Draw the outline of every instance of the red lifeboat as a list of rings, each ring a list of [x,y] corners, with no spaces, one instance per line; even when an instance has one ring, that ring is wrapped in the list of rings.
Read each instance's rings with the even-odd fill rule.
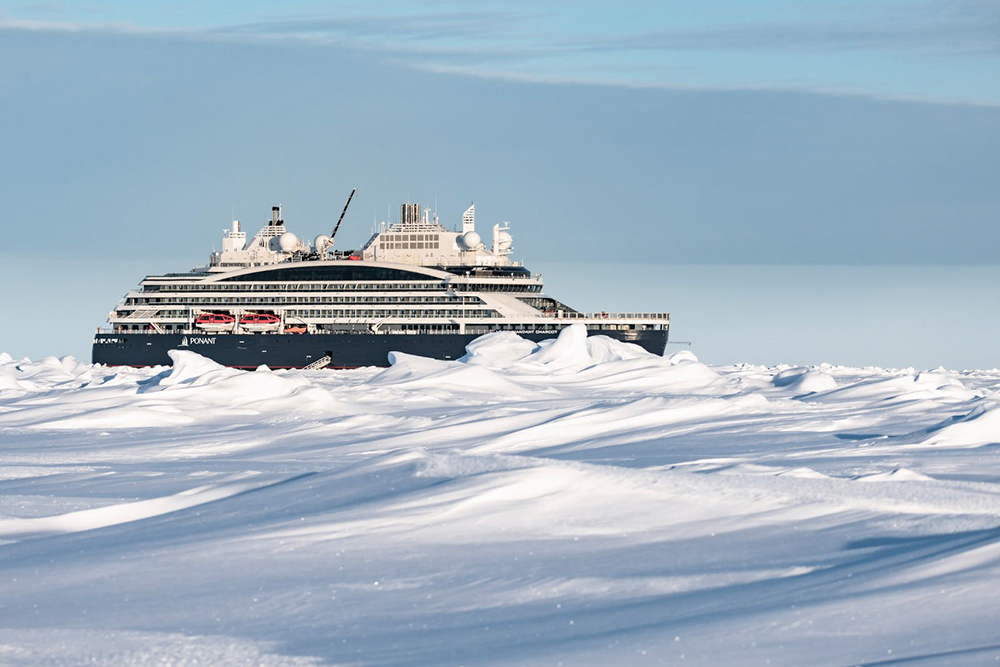
[[[247,331],[272,331],[278,328],[280,324],[280,318],[272,314],[266,313],[247,313],[240,318],[240,326]]]
[[[219,331],[231,328],[235,322],[235,318],[231,315],[223,313],[204,313],[195,320],[195,326],[200,329],[207,331]]]

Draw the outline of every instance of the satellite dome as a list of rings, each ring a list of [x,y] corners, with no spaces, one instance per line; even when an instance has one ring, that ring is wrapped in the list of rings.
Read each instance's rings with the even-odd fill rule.
[[[471,231],[464,234],[459,237],[460,243],[465,250],[474,250],[479,248],[482,244],[480,235],[476,231]]]
[[[290,232],[284,232],[278,239],[279,246],[282,252],[292,252],[299,244],[299,240],[296,235]]]
[[[330,237],[324,234],[321,234],[316,236],[313,243],[314,247],[318,252],[323,250],[325,246],[330,242]]]
[[[506,231],[500,230],[497,235],[497,239],[499,246],[503,249],[509,249],[513,243],[511,234]]]

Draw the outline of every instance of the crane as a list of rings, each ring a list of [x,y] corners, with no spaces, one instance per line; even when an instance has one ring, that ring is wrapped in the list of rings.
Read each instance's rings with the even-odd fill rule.
[[[330,245],[333,244],[335,237],[344,218],[347,210],[352,199],[358,188],[354,187],[346,202],[342,212],[330,236]]]
[[[315,242],[314,251],[315,255],[321,258],[326,256],[327,251],[333,247],[334,239],[344,218],[349,205],[353,197],[357,190],[355,186],[350,194],[346,202],[343,210],[333,229],[331,236],[320,235],[316,237]]]

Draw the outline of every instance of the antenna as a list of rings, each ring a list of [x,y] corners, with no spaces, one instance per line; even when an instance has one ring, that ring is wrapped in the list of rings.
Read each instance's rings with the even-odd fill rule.
[[[330,245],[332,246],[336,235],[343,220],[350,203],[353,197],[357,190],[355,186],[350,194],[346,202],[342,212],[334,228],[330,237]]]

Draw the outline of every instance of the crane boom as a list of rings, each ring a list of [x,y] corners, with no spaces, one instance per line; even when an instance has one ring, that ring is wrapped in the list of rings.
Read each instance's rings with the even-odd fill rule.
[[[330,245],[332,246],[334,239],[345,216],[346,212],[353,197],[357,190],[355,186],[350,194],[346,202],[342,212],[334,228],[330,237]]]

